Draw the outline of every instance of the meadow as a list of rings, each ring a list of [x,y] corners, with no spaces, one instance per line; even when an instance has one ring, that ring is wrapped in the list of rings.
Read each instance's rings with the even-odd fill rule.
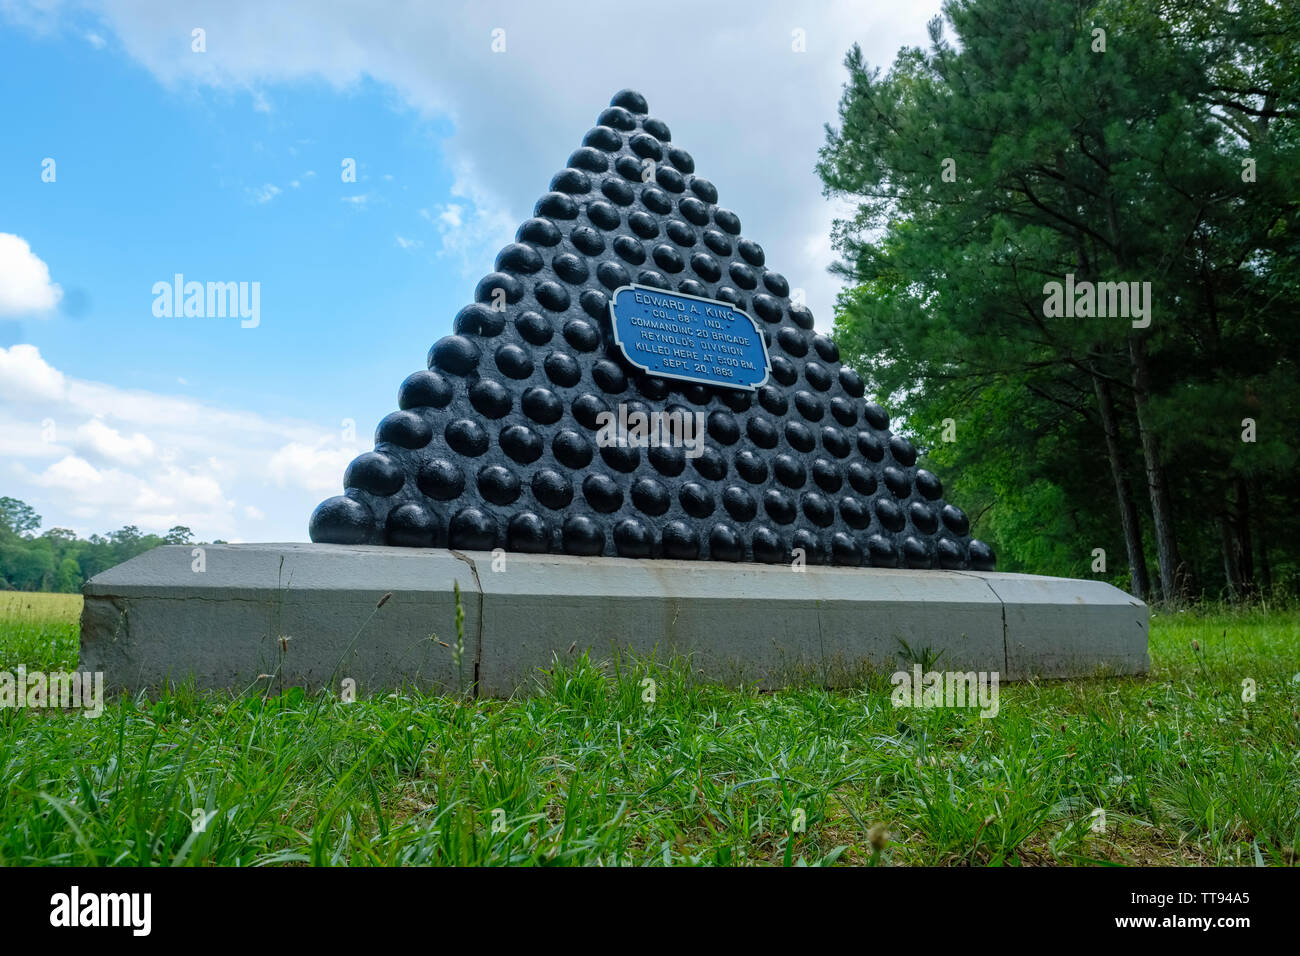
[[[1002,685],[998,716],[983,720],[976,709],[894,709],[887,674],[872,675],[850,691],[803,687],[771,693],[697,684],[686,661],[563,659],[537,675],[534,692],[506,702],[398,693],[346,702],[294,689],[270,698],[179,691],[160,698],[117,696],[97,719],[58,710],[0,708],[0,863],[8,865],[538,864],[904,865],[1292,865],[1300,837],[1300,611],[1257,607],[1152,614],[1149,676]],[[74,669],[79,596],[0,592],[0,672]],[[646,700],[645,677],[655,681],[653,701]]]

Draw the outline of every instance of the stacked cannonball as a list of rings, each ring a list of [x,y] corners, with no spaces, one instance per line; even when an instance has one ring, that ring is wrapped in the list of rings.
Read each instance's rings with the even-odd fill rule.
[[[766,268],[762,246],[743,235],[739,216],[718,204],[719,194],[636,92],[618,92],[504,250],[446,336],[430,349],[427,369],[413,373],[399,387],[398,408],[377,426],[375,449],[356,457],[344,475],[345,494],[322,501],[311,517],[310,536],[316,542],[727,561],[831,563],[835,565],[992,570],[996,559],[988,545],[971,538],[964,512],[943,500],[940,479],[917,465],[912,443],[890,432],[887,412],[864,398],[864,386],[831,339],[816,333],[810,311],[791,299],[788,280]],[[759,320],[770,357],[770,380],[753,392],[647,376],[627,362],[614,341],[608,308],[613,291],[631,283],[727,302]],[[704,412],[707,432],[701,454],[691,458],[681,446],[598,446],[601,412],[617,412],[621,403],[631,412]]]

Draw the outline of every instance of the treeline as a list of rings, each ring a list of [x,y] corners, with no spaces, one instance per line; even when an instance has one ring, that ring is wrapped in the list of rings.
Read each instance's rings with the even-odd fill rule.
[[[163,536],[142,533],[134,526],[127,526],[104,536],[93,535],[87,540],[80,539],[69,529],[53,528],[38,535],[42,520],[29,505],[11,497],[0,497],[0,590],[43,591],[79,593],[83,582],[98,573],[162,544],[193,544],[190,528],[176,525]]]
[[[995,545],[1001,569],[1109,578],[1140,597],[1178,602],[1202,597],[1240,599],[1278,588],[1295,591],[1300,551],[1300,486],[1296,474],[1300,410],[1300,3],[1214,0],[951,0],[929,25],[930,46],[902,50],[884,75],[853,47],[836,129],[829,126],[818,168],[828,195],[851,201],[855,215],[836,223],[833,237],[851,286],[837,302],[836,334],[843,353],[925,449],[951,500],[972,514],[977,535]]]

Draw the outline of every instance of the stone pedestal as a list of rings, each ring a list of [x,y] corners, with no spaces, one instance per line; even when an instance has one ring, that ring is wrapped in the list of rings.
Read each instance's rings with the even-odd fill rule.
[[[904,667],[903,646],[940,655],[936,669],[999,672],[1003,680],[1142,673],[1148,668],[1146,605],[1102,582],[989,572],[933,571],[749,564],[500,553],[479,552],[317,544],[205,545],[200,562],[189,546],[163,546],[94,577],[85,586],[80,667],[104,672],[107,688],[154,691],[191,681],[202,689],[341,685],[349,677],[362,695],[406,686],[439,693],[474,687],[482,696],[508,696],[525,689],[554,656],[590,650],[597,659],[624,650],[661,659],[688,654],[701,678],[773,688],[798,681],[844,687],[867,670]],[[457,644],[455,586],[459,587],[465,651],[458,669],[449,646]]]

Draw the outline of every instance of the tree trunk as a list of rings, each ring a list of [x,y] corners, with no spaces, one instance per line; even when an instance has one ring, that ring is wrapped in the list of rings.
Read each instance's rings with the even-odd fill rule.
[[[1094,373],[1092,377],[1116,493],[1117,502],[1130,570],[1131,593],[1140,600],[1147,601],[1150,590],[1150,583],[1141,536],[1140,524],[1127,473],[1126,460],[1122,450],[1109,382]]]
[[[1239,476],[1235,480],[1236,490],[1235,541],[1239,564],[1239,573],[1243,587],[1243,593],[1248,596],[1255,591],[1253,551],[1250,523],[1250,496],[1246,480]]]
[[[1266,596],[1271,595],[1273,585],[1266,533],[1266,525],[1257,519],[1254,538],[1258,546],[1261,583]],[[1254,482],[1255,497],[1256,501],[1263,501],[1262,482],[1257,476]],[[1259,515],[1258,510],[1254,514]]]
[[[1161,580],[1162,597],[1167,604],[1176,605],[1184,601],[1188,592],[1188,582],[1178,549],[1173,517],[1173,511],[1165,481],[1158,440],[1148,421],[1147,401],[1150,390],[1149,372],[1144,342],[1138,335],[1129,337],[1129,346],[1134,402],[1147,479]]]
[[[1240,565],[1234,528],[1234,518],[1226,510],[1220,513],[1218,522],[1220,529],[1221,547],[1229,595],[1232,600],[1240,600],[1243,593],[1243,587],[1240,575]]]

